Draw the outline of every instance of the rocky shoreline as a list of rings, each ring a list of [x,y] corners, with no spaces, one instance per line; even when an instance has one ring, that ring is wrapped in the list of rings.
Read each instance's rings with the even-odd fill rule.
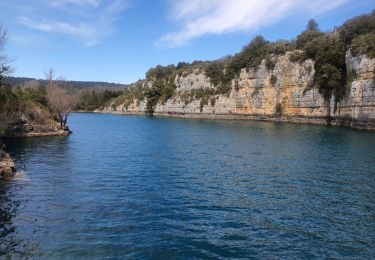
[[[58,127],[35,126],[27,125],[20,126],[15,126],[7,130],[3,138],[24,138],[37,137],[58,136],[67,136],[72,133],[67,126],[62,129]],[[14,176],[16,172],[16,168],[14,162],[9,154],[2,150],[2,147],[0,147],[0,180],[11,180]],[[1,145],[1,138],[0,143]]]
[[[184,113],[177,113],[171,112],[169,113],[154,113],[153,116],[160,117],[169,117],[191,119],[198,119],[221,120],[239,120],[262,121],[274,122],[293,123],[303,124],[320,125],[325,125],[330,126],[352,128],[352,129],[361,130],[375,131],[375,121],[366,121],[354,120],[350,118],[334,118],[328,119],[327,117],[301,116],[298,117],[288,116],[275,117],[263,115],[229,114],[206,114]],[[127,112],[123,111],[101,110],[103,111],[97,110],[93,113],[111,114],[122,115],[148,115],[144,112]]]
[[[6,136],[6,138],[22,138],[35,137],[39,137],[58,136],[67,136],[73,132],[69,130],[57,130],[57,131],[39,132],[35,132],[17,133],[13,133],[9,135]]]
[[[16,172],[16,170],[14,162],[8,153],[6,153],[2,150],[0,148],[0,179],[7,180],[11,179],[15,174]]]
[[[5,132],[4,135],[5,138],[10,138],[33,137],[56,136],[66,136],[73,132],[71,132],[68,126],[64,126],[62,129],[57,123],[49,124],[42,124],[25,122],[21,122],[8,127]]]

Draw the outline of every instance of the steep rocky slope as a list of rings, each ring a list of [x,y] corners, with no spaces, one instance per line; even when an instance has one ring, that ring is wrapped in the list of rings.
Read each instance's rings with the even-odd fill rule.
[[[364,55],[353,56],[347,51],[346,58],[347,72],[356,76],[348,84],[344,98],[336,104],[333,97],[329,103],[320,93],[314,82],[315,73],[313,60],[309,59],[302,62],[291,62],[289,53],[276,57],[275,67],[268,70],[265,59],[257,69],[242,69],[238,77],[231,81],[231,87],[228,94],[213,94],[206,97],[199,97],[190,93],[195,90],[208,90],[214,88],[209,79],[204,72],[197,69],[174,77],[174,83],[176,89],[171,97],[164,103],[159,101],[154,110],[154,115],[164,115],[203,118],[230,118],[302,122],[339,125],[365,129],[375,129],[375,59],[371,59]],[[142,114],[147,112],[147,97],[142,100],[134,98],[132,102],[124,103],[113,102],[102,112],[132,114]],[[146,88],[150,88],[153,83],[145,80],[142,85]]]

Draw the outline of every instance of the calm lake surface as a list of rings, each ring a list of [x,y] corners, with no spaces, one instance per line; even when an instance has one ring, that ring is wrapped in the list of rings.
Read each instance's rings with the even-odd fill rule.
[[[290,259],[331,257],[336,258],[375,258],[375,133],[319,126],[261,122],[196,120],[91,114],[72,114],[69,127],[75,132],[70,136],[16,140],[8,143],[8,151],[12,154],[20,171],[12,182],[0,182],[0,258],[71,259],[124,259],[227,258],[285,258]]]

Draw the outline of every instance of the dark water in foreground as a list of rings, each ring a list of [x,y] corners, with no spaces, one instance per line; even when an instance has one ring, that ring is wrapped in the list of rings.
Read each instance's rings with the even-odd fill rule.
[[[210,121],[86,114],[74,114],[69,122],[74,134],[67,138],[61,137],[18,140],[8,144],[8,149],[15,158],[19,169],[25,168],[13,181],[0,183],[0,257],[29,257],[37,259],[72,259],[155,258],[164,259],[187,258],[319,258],[326,257],[341,258],[375,258],[375,133],[317,126],[237,121]]]

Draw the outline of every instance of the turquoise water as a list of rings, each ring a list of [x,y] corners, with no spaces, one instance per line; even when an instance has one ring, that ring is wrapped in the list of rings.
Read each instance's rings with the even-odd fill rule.
[[[289,259],[312,258],[375,258],[375,133],[319,126],[240,121],[183,120],[179,119],[89,114],[73,114],[70,119],[70,127],[74,132],[71,136],[17,140],[8,143],[8,149],[14,157],[20,171],[13,181],[0,183],[0,257],[47,259],[119,259],[234,258],[285,258]]]

